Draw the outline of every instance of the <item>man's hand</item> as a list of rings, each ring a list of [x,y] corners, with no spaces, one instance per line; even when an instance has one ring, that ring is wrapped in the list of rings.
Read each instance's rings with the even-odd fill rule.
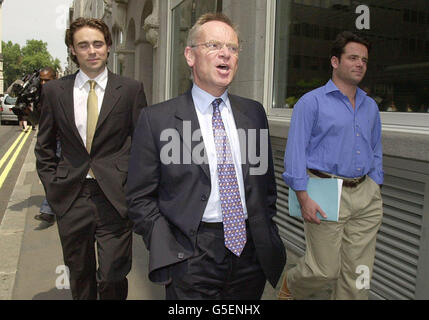
[[[297,197],[299,202],[301,206],[301,213],[303,218],[306,222],[311,223],[320,224],[320,220],[317,216],[317,212],[319,212],[323,218],[327,218],[326,214],[315,201],[310,198],[307,192],[308,191],[296,191]]]

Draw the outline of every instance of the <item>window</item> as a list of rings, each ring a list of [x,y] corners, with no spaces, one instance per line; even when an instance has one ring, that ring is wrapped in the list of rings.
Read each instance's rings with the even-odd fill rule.
[[[192,0],[172,1],[170,0],[171,10],[171,23],[170,28],[171,32],[170,51],[170,76],[167,82],[170,84],[168,89],[167,98],[175,97],[185,92],[191,88],[192,83],[190,70],[185,60],[184,55],[188,33],[190,29],[199,17],[203,14],[209,12],[218,12],[222,10],[222,0]]]
[[[295,1],[273,0],[275,13],[273,60],[272,65],[273,75],[271,108],[269,114],[290,116],[293,106],[300,97],[307,92],[325,84],[331,78],[330,55],[331,45],[336,35],[343,30],[349,30],[360,34],[369,39],[372,44],[366,77],[360,85],[377,103],[382,113],[383,125],[387,124],[417,126],[429,131],[429,73],[427,28],[424,20],[427,14],[421,10],[425,8],[423,0],[409,0],[405,10],[399,1],[384,1],[384,7],[377,6],[378,0],[359,1],[359,4],[366,4],[370,11],[370,30],[356,30],[356,20],[361,14],[355,12],[358,4],[354,1]],[[399,113],[394,116],[392,111]]]

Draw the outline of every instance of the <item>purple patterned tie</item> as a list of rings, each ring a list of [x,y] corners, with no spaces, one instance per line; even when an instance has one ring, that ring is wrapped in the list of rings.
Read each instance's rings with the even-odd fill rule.
[[[219,98],[212,101],[213,109],[212,125],[217,157],[217,168],[218,174],[219,190],[223,220],[224,236],[225,246],[236,255],[239,257],[246,243],[246,229],[243,209],[239,189],[238,183],[230,146],[225,130],[219,107],[223,100]]]

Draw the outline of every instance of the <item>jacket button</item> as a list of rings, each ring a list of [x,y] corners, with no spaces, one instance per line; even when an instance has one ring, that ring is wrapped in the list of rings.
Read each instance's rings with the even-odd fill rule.
[[[208,198],[207,195],[203,194],[201,196],[201,200],[203,201],[207,201]]]
[[[189,233],[191,235],[189,236],[194,236],[195,234],[195,230],[191,229]]]
[[[185,258],[184,257],[184,253],[180,252],[178,254],[178,258],[181,259]]]

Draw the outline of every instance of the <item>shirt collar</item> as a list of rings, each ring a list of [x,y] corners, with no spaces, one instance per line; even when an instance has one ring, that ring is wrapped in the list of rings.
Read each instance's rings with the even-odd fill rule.
[[[325,87],[325,93],[328,94],[335,91],[340,91],[331,78],[326,84]],[[356,100],[359,98],[363,98],[367,95],[366,92],[358,87],[357,86],[356,95]]]
[[[212,113],[211,104],[215,99],[220,98],[224,101],[223,102],[220,107],[225,106],[229,109],[230,108],[229,103],[226,103],[229,101],[228,96],[228,90],[224,90],[226,91],[219,97],[216,97],[212,95],[200,88],[194,83],[193,86],[192,91],[191,91],[195,107],[203,114],[208,113]]]
[[[332,80],[331,78],[326,84],[325,87],[325,93],[328,94],[335,91],[340,91],[333,81]]]
[[[77,73],[75,81],[76,86],[80,89],[82,89],[85,84],[87,84],[88,80],[95,80],[98,86],[105,90],[107,85],[108,75],[107,67],[106,67],[103,72],[93,79],[91,79],[81,70]]]
[[[355,99],[355,103],[356,107],[360,107],[360,105],[364,102],[367,95],[366,92],[358,87],[357,87]],[[326,84],[325,87],[325,94],[329,94],[329,93],[337,91],[341,93],[342,94],[341,92],[332,80],[331,78]]]

